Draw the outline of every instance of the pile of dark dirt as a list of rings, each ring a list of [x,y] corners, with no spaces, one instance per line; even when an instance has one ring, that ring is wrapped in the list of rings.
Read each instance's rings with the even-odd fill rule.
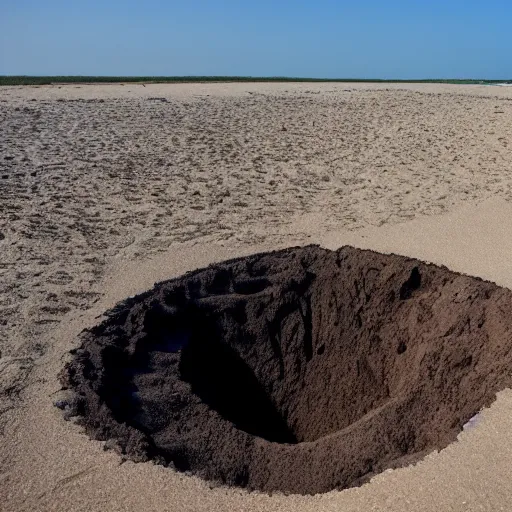
[[[83,342],[62,374],[63,386],[74,391],[74,408],[90,437],[108,442],[134,461],[153,460],[218,482],[260,490],[311,494],[358,485],[384,469],[407,464],[455,440],[464,423],[494,400],[496,392],[512,384],[512,292],[490,283],[408,258],[345,247],[333,252],[311,245],[224,262],[157,285],[150,291],[118,305],[101,325],[83,333]]]

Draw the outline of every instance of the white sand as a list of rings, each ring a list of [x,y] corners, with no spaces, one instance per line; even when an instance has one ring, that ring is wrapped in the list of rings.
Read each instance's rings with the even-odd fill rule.
[[[120,463],[119,457],[86,438],[75,425],[64,422],[52,403],[59,388],[57,376],[81,329],[98,321],[96,317],[120,299],[151,287],[151,283],[218,260],[262,250],[314,242],[333,248],[345,243],[418,257],[512,287],[512,206],[506,201],[511,195],[512,90],[475,86],[375,86],[347,84],[202,84],[192,85],[62,86],[0,89],[0,202],[2,208],[0,246],[0,408],[1,446],[0,501],[4,510],[249,510],[456,510],[508,510],[512,492],[512,391],[504,391],[473,428],[462,433],[458,442],[412,467],[383,473],[361,488],[315,496],[270,496],[230,489],[211,489],[207,483],[151,464]],[[105,103],[61,102],[61,98],[104,98]],[[167,97],[167,103],[146,98]]]

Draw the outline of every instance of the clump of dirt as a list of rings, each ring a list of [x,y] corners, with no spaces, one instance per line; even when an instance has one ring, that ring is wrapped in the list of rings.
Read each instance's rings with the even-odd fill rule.
[[[100,325],[83,333],[83,342],[62,374],[63,385],[74,390],[75,410],[90,437],[106,441],[136,461],[152,460],[226,484],[261,490],[311,494],[358,485],[384,469],[407,464],[455,440],[465,422],[494,400],[495,393],[511,384],[512,352],[512,292],[487,282],[404,257],[345,247],[335,251],[309,246],[235,259],[158,284],[150,291],[119,304]]]

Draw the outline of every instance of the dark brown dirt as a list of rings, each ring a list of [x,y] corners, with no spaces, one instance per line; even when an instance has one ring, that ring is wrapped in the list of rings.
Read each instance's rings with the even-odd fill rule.
[[[104,440],[134,460],[152,460],[226,484],[262,490],[309,494],[358,485],[382,470],[406,464],[455,440],[464,423],[494,400],[496,392],[512,384],[512,292],[494,284],[411,259],[345,247],[333,252],[311,245],[233,260],[157,284],[153,290],[118,305],[101,325],[83,333],[83,344],[63,373],[62,383],[74,391],[68,414],[78,414],[89,435]]]

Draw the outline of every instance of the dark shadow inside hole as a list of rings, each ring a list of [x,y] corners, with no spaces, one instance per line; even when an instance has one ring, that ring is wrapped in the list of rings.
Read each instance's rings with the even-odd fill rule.
[[[144,327],[147,334],[148,343],[151,343],[151,350],[164,352],[175,353],[180,351],[189,341],[191,330],[189,323],[189,319],[186,314],[178,315],[173,315],[160,306],[156,306],[146,314]]]
[[[103,378],[99,393],[112,412],[114,417],[120,422],[128,422],[135,412],[135,407],[133,399],[133,394],[138,390],[131,380],[132,372],[128,367],[128,358],[125,352],[121,351],[118,347],[108,346],[103,350],[102,357],[103,363],[105,370],[105,377]]]
[[[298,441],[271,401],[251,370],[233,348],[222,342],[212,334],[212,330],[206,327],[196,332],[182,352],[179,370],[182,378],[190,384],[194,393],[205,403],[235,425],[238,429],[273,442],[294,444]]]
[[[401,285],[400,294],[400,299],[404,300],[410,298],[415,290],[419,289],[421,285],[421,275],[418,267],[414,267],[411,272],[409,279]]]

